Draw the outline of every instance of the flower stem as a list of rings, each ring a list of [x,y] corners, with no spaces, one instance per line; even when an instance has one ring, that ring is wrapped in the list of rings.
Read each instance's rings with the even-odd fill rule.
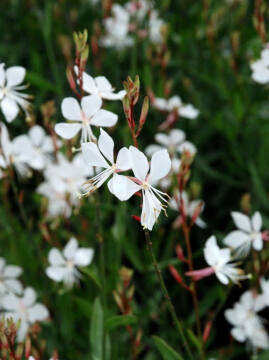
[[[178,318],[173,304],[171,300],[167,289],[160,269],[153,250],[152,244],[148,230],[145,231],[145,236],[149,252],[150,252],[151,257],[152,261],[162,292],[165,299],[174,324],[180,335],[181,340],[184,347],[190,359],[194,359],[192,354],[189,346],[186,340],[186,338],[183,330],[183,326],[181,322]]]

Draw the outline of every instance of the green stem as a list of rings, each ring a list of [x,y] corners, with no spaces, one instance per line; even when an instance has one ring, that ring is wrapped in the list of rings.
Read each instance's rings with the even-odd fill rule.
[[[24,224],[25,224],[26,228],[30,230],[29,224],[27,218],[25,211],[19,199],[19,193],[15,182],[13,178],[12,174],[10,174],[10,181],[13,193],[19,209],[20,215],[22,219]]]
[[[157,261],[152,247],[152,244],[149,233],[146,229],[145,234],[147,244],[151,257],[154,268],[164,297],[167,303],[168,308],[173,321],[174,325],[178,331],[183,345],[190,359],[194,359],[189,346],[186,340],[186,338],[183,330],[183,326],[181,322],[178,318],[173,304],[171,300],[167,289],[160,269]]]

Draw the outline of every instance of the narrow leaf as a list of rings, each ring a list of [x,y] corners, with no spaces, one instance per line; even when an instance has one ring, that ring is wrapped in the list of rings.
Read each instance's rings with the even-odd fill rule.
[[[156,336],[153,336],[153,340],[159,351],[162,356],[163,360],[184,360],[183,357],[179,354],[172,348],[162,339]]]

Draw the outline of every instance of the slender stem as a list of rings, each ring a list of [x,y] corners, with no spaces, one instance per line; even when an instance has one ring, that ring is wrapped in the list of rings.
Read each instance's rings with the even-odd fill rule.
[[[103,304],[104,314],[106,314],[107,303],[106,300],[106,284],[105,263],[105,254],[104,241],[102,233],[101,218],[100,205],[100,201],[98,192],[95,193],[96,201],[96,208],[97,230],[97,238],[99,246],[99,263],[101,276],[102,290],[102,302]],[[102,341],[103,349],[103,360],[107,359],[106,358],[106,339],[105,332],[103,332],[103,337]],[[105,320],[105,315],[104,317],[104,322]]]
[[[168,306],[169,311],[173,320],[174,325],[180,334],[181,340],[185,350],[186,350],[189,358],[193,360],[193,357],[189,346],[186,340],[185,333],[184,335],[183,327],[181,322],[178,318],[176,314],[175,309],[170,298],[169,294],[164,281],[163,278],[162,274],[155,256],[153,251],[152,244],[149,233],[146,229],[145,234],[147,244],[151,257],[154,268],[157,275],[163,296],[164,296]]]
[[[205,358],[203,346],[203,342],[201,326],[200,315],[199,304],[196,287],[196,283],[193,278],[192,280],[191,278],[191,291],[193,302],[195,313],[196,323],[198,335],[199,339],[200,339],[202,352],[201,356],[203,360]],[[185,222],[183,222],[182,227],[186,244],[187,250],[188,259],[189,271],[193,271],[192,251],[191,247],[190,236],[190,230],[188,226],[186,226]]]

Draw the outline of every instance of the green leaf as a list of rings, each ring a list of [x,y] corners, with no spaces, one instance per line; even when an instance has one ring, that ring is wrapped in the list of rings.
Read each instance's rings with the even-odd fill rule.
[[[55,88],[55,85],[50,82],[42,76],[39,74],[34,72],[28,71],[27,72],[27,80],[33,85],[39,88],[43,91],[49,91],[57,93],[57,88]]]
[[[103,358],[103,345],[104,329],[103,324],[104,320],[104,316],[102,306],[99,298],[96,298],[95,302],[94,302],[91,322],[90,327],[90,338],[91,354],[92,360],[102,360]]]
[[[257,358],[257,360],[268,360],[269,358],[269,351],[265,351],[261,353]]]
[[[105,329],[108,331],[120,326],[124,326],[132,324],[137,323],[137,319],[135,316],[131,315],[118,315],[110,318],[105,322]]]
[[[191,329],[187,329],[187,331],[189,338],[192,342],[199,352],[201,355],[202,353],[202,349],[201,344],[199,340],[195,334],[193,333]]]
[[[93,281],[97,286],[100,290],[102,287],[100,281],[98,277],[94,271],[92,269],[86,268],[81,267],[80,270],[80,271]]]
[[[172,348],[162,339],[156,336],[153,336],[153,340],[159,351],[162,356],[163,360],[184,360],[183,357],[179,354]]]

